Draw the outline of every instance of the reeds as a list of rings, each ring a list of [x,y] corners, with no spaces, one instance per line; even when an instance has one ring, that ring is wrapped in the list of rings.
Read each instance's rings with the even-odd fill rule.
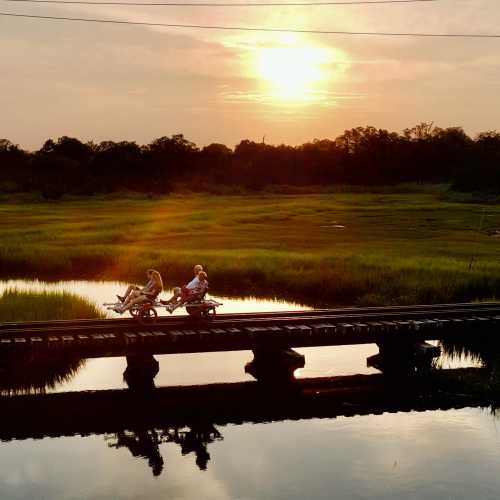
[[[0,364],[0,394],[23,394],[44,392],[72,379],[85,364],[85,360],[73,353],[47,353],[44,357],[32,356],[28,352],[24,355],[17,354],[12,357],[4,354]],[[65,292],[45,292],[22,291],[15,289],[7,289],[0,297],[0,322],[23,321],[41,321],[55,319],[80,319],[101,318],[104,316],[94,304],[78,296]]]
[[[15,289],[7,289],[0,297],[0,322],[35,321],[42,321],[56,319],[81,319],[102,318],[103,315],[96,305],[85,299],[76,295],[66,292],[44,292],[22,291]]]

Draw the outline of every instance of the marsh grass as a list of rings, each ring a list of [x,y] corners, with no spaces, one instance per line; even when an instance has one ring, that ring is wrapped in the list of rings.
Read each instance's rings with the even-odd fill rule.
[[[0,394],[16,394],[39,393],[44,392],[72,379],[85,364],[85,360],[81,358],[76,354],[68,353],[48,352],[43,356],[31,356],[28,351],[24,356],[18,353],[13,358],[3,355],[0,364]],[[39,321],[55,319],[83,319],[104,317],[95,305],[80,297],[66,292],[39,292],[21,291],[14,289],[8,289],[0,297],[0,322],[19,321]]]
[[[500,205],[474,204],[443,200],[443,190],[428,189],[420,192],[376,193],[342,193],[294,195],[261,194],[250,196],[175,195],[150,199],[73,199],[54,203],[0,203],[0,229],[3,237],[0,252],[0,275],[5,277],[72,278],[142,280],[146,268],[159,268],[167,286],[188,280],[193,263],[202,263],[207,268],[212,291],[220,294],[247,295],[295,300],[309,305],[350,304],[371,305],[458,301],[500,296],[500,238],[493,236],[500,227]]]
[[[20,291],[16,289],[7,289],[0,297],[0,322],[41,321],[56,319],[81,319],[102,318],[103,315],[96,305],[79,296],[66,292],[42,292]]]

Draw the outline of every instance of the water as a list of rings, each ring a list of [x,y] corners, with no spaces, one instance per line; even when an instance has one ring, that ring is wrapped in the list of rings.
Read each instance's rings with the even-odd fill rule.
[[[209,458],[202,452],[201,469],[196,462],[196,455],[173,442],[159,444],[153,455],[154,476],[150,459],[134,455],[130,449],[117,446],[117,435],[100,435],[2,443],[0,450],[0,488],[3,499],[71,500],[78,499],[110,500],[161,499],[247,500],[278,499],[288,500],[321,499],[357,500],[362,499],[498,499],[500,457],[496,423],[487,413],[477,409],[390,414],[323,420],[284,421],[276,423],[217,427],[221,437],[205,445]]]
[[[219,424],[205,421],[202,428],[149,425],[143,428],[122,430],[119,426],[82,436],[10,439],[0,444],[0,498],[4,500],[157,499],[256,500],[328,499],[345,500],[374,499],[497,499],[500,486],[500,444],[496,419],[488,409],[464,408],[444,411],[440,410],[346,417],[289,419],[265,423]],[[157,386],[182,385],[251,380],[243,371],[244,364],[252,358],[249,352],[157,356],[161,369],[155,380]],[[301,349],[306,356],[306,367],[298,373],[300,377],[378,373],[365,365],[366,357],[377,352],[376,345]],[[47,392],[60,392],[125,388],[121,374],[126,366],[123,358],[87,360],[74,377]],[[0,284],[0,292],[7,287],[28,288],[56,288],[70,290],[101,303],[109,300],[123,283],[69,282],[52,285],[37,282],[11,281]],[[240,301],[221,298],[225,311],[299,309],[297,305],[256,300]],[[453,367],[474,365],[470,360],[452,360],[445,358],[442,364]],[[33,413],[33,422],[46,416]],[[61,420],[61,427],[72,423]]]
[[[87,299],[92,302],[109,318],[122,316],[104,307],[104,303],[116,302],[116,294],[124,292],[128,284],[123,282],[111,281],[71,280],[72,281],[47,282],[36,280],[2,280],[0,284],[0,295],[7,289],[29,290],[36,291],[65,291],[73,293]],[[224,303],[220,311],[226,313],[262,311],[307,310],[311,308],[299,304],[276,300],[265,300],[252,297],[245,298],[244,300],[212,295],[209,297]],[[166,290],[160,297],[165,299],[169,297],[170,290]],[[163,309],[159,309],[158,314],[163,315],[170,315]],[[172,314],[186,314],[182,310],[177,310]]]

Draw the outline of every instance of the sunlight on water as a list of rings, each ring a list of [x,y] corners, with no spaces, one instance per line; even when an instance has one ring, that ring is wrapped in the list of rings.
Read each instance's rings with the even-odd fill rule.
[[[0,282],[0,295],[7,289],[12,288],[20,290],[45,291],[67,291],[85,298],[95,303],[109,317],[120,317],[120,315],[106,309],[102,304],[116,301],[116,295],[124,292],[128,284],[123,282],[111,281],[87,281],[83,280],[73,281],[46,282],[35,280],[6,280]],[[260,299],[253,297],[242,299],[237,299],[209,294],[210,298],[223,302],[223,306],[218,310],[222,313],[283,311],[296,310],[308,310],[312,308],[289,302]],[[170,297],[170,289],[161,293],[160,298],[166,299]],[[158,309],[159,315],[170,315],[163,309]],[[176,310],[173,315],[186,314],[181,310]]]

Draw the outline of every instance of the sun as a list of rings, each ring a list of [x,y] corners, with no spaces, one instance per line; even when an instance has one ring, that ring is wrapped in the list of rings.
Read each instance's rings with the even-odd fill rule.
[[[275,96],[284,99],[299,99],[309,92],[320,82],[326,79],[326,73],[325,66],[330,59],[328,50],[320,47],[288,47],[263,47],[258,50],[257,59],[257,68],[259,76],[270,85]]]

